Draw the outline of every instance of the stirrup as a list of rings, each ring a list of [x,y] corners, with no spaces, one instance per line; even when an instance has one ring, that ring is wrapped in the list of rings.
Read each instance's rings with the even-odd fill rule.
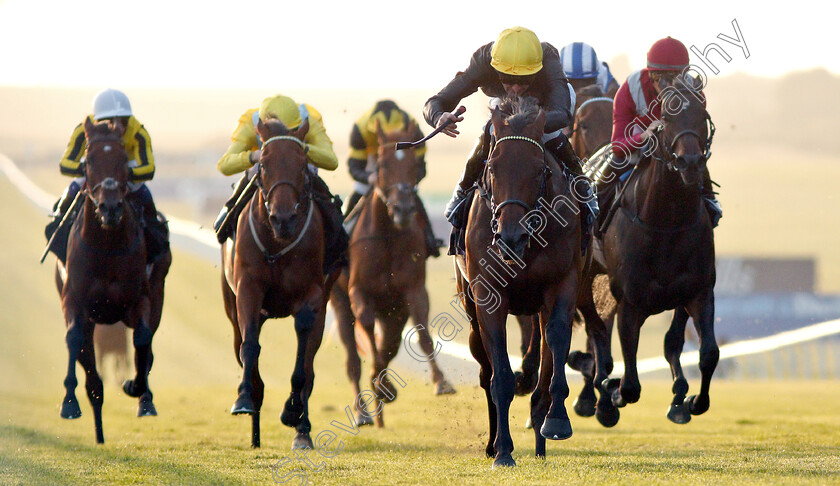
[[[722,207],[720,203],[716,198],[707,196],[703,196],[704,201],[711,220],[712,226],[714,228],[718,226],[719,222],[722,217]]]

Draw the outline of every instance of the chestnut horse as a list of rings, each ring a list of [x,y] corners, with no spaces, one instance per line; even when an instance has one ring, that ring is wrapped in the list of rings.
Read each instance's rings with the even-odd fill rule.
[[[125,128],[117,122],[110,125],[106,122],[94,124],[87,118],[84,127],[87,142],[85,170],[84,206],[69,232],[66,266],[57,261],[55,277],[67,326],[66,339],[69,355],[67,374],[64,384],[66,392],[60,411],[61,418],[72,419],[82,416],[75,394],[77,359],[85,371],[87,393],[93,408],[97,444],[104,442],[102,423],[103,383],[97,371],[94,347],[94,329],[96,323],[111,324],[121,321],[133,330],[136,377],[124,382],[123,389],[128,395],[139,398],[138,417],[157,415],[147,378],[153,362],[151,343],[160,321],[164,295],[164,281],[172,260],[168,249],[154,265],[146,266],[146,249],[139,214],[135,214],[127,200],[129,173],[128,158],[121,140]]]
[[[641,388],[635,363],[640,329],[647,317],[671,309],[675,312],[664,342],[665,356],[671,367],[674,397],[666,416],[673,422],[683,424],[710,408],[709,390],[711,379],[719,358],[719,350],[714,333],[714,308],[715,256],[712,225],[701,196],[702,176],[709,156],[714,127],[704,105],[703,93],[682,87],[668,91],[663,103],[663,130],[656,135],[650,151],[627,181],[618,203],[620,208],[600,240],[603,253],[602,266],[593,264],[591,273],[607,273],[610,289],[618,304],[617,323],[626,372],[621,380],[607,378],[612,364],[601,357],[597,346],[595,360],[595,383],[600,385],[599,415],[604,401],[619,407],[639,400]],[[701,385],[699,394],[687,397],[688,384],[679,361],[685,338],[685,328],[688,317],[692,318],[700,340],[699,362]],[[597,314],[587,317],[587,330],[600,328],[594,339],[603,339],[605,327]]]
[[[397,391],[384,372],[399,350],[405,325],[410,315],[414,324],[421,348],[407,350],[416,360],[429,363],[436,395],[456,393],[436,364],[434,345],[429,332],[429,297],[425,286],[427,250],[424,243],[424,222],[418,211],[418,205],[422,204],[417,194],[418,163],[413,150],[395,150],[395,142],[408,139],[417,131],[413,120],[405,130],[385,133],[377,123],[378,150],[376,167],[377,179],[371,191],[361,203],[358,220],[351,234],[348,249],[349,267],[333,288],[331,300],[336,313],[338,330],[347,352],[347,373],[355,391],[358,425],[372,425],[374,415],[378,427],[383,427],[382,404],[377,402],[377,412],[372,414],[358,398],[362,396],[360,386],[361,366],[356,340],[354,321],[358,323],[368,340],[372,359],[371,387],[382,403],[395,400]],[[374,338],[375,320],[380,322],[381,339]]]
[[[238,397],[231,409],[231,414],[248,414],[252,416],[251,447],[260,447],[260,412],[264,396],[264,384],[260,376],[258,362],[260,351],[259,336],[265,319],[294,315],[294,327],[297,337],[297,354],[291,380],[292,390],[281,415],[282,423],[297,430],[292,448],[312,448],[308,403],[314,384],[313,362],[322,340],[327,299],[336,275],[324,275],[325,239],[322,214],[313,200],[312,184],[303,142],[309,127],[308,119],[291,132],[278,119],[258,123],[257,130],[264,141],[256,178],[259,190],[241,212],[234,241],[228,240],[222,246],[222,289],[226,314],[233,325],[235,354],[243,370]]]
[[[570,140],[573,149],[580,158],[585,159],[591,156],[597,149],[610,142],[611,137],[612,125],[613,99],[605,96],[599,85],[588,85],[576,91],[576,106]]]
[[[507,351],[506,320],[508,314],[523,315],[539,314],[542,343],[538,385],[531,398],[531,417],[535,433],[537,457],[545,457],[545,439],[566,439],[573,434],[564,403],[569,391],[564,370],[571,337],[571,326],[583,261],[580,249],[581,241],[578,202],[572,199],[569,177],[545,151],[540,141],[544,132],[545,114],[532,98],[513,98],[494,109],[491,118],[495,140],[470,211],[466,234],[466,254],[456,268],[456,283],[471,321],[470,350],[480,365],[480,382],[487,399],[490,432],[485,454],[495,458],[493,466],[515,466],[509,422],[509,408],[515,392],[517,379],[511,369]]]

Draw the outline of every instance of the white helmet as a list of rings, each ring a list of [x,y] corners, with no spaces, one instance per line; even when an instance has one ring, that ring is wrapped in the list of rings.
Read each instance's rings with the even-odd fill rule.
[[[96,95],[93,104],[93,114],[94,120],[100,120],[106,118],[125,116],[132,116],[132,111],[128,98],[122,91],[111,89],[107,89]]]

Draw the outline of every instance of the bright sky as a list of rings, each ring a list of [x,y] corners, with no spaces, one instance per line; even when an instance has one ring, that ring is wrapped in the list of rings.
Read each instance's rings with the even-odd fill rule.
[[[437,0],[401,1],[240,0],[236,2],[139,0],[134,2],[83,0],[68,1],[0,0],[0,86],[84,86],[93,87],[320,88],[440,88],[467,63],[474,49],[494,39],[502,29],[520,24],[535,31],[540,39],[560,47],[575,40],[590,43],[603,61],[627,53],[634,69],[643,66],[647,49],[656,39],[669,35],[702,49],[714,41],[733,58],[729,63],[712,54],[721,75],[739,72],[770,76],[821,66],[840,74],[840,56],[835,52],[838,36],[834,16],[825,2],[799,1],[781,9],[765,2],[703,1],[698,2],[604,1],[441,1]],[[748,60],[740,48],[717,38],[718,34],[736,37],[731,20],[736,18],[750,55]],[[694,55],[693,62],[706,68]]]

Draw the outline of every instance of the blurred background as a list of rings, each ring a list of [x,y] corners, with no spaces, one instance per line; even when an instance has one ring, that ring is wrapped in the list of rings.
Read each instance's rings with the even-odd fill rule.
[[[238,177],[225,177],[215,169],[242,112],[278,92],[319,109],[340,161],[338,171],[322,174],[332,190],[346,199],[352,187],[346,164],[351,124],[378,100],[389,97],[420,121],[424,102],[468,64],[471,53],[509,26],[524,25],[558,48],[575,41],[589,42],[621,83],[633,71],[644,67],[646,51],[655,40],[670,35],[708,54],[704,60],[692,53],[692,62],[706,72],[708,109],[717,127],[709,168],[719,188],[725,215],[715,233],[718,258],[717,335],[721,343],[766,337],[840,317],[840,218],[836,210],[840,177],[840,139],[834,133],[840,107],[840,57],[832,51],[838,40],[831,16],[812,14],[819,9],[817,2],[798,2],[796,11],[767,8],[764,3],[711,1],[684,7],[610,2],[425,2],[408,5],[382,1],[352,2],[326,7],[309,3],[245,1],[226,3],[145,1],[141,3],[0,1],[0,151],[40,187],[57,197],[71,180],[59,175],[58,162],[74,127],[91,111],[94,94],[107,87],[121,89],[129,96],[135,115],[151,134],[158,171],[150,186],[159,208],[168,215],[209,227]],[[449,239],[442,211],[487,114],[487,98],[481,92],[463,101],[468,110],[458,138],[437,137],[428,143],[428,175],[419,188],[440,238]],[[715,376],[734,376],[838,378],[840,371],[837,334],[728,361]],[[428,286],[432,295],[432,315],[446,308],[455,291],[448,257],[429,262]],[[656,316],[644,327],[651,340],[641,349],[644,356],[661,356],[661,340],[670,316]],[[50,287],[50,269],[35,262],[42,248],[34,242],[25,263],[40,272],[38,285]],[[9,243],[19,232],[6,230],[0,237],[0,251],[12,260]],[[213,306],[215,326],[225,327],[220,298]],[[39,233],[45,217],[19,230]],[[54,309],[55,341],[60,341],[60,312]],[[3,307],[14,301],[14,287],[4,297]],[[0,316],[1,327],[11,326],[10,316]]]

